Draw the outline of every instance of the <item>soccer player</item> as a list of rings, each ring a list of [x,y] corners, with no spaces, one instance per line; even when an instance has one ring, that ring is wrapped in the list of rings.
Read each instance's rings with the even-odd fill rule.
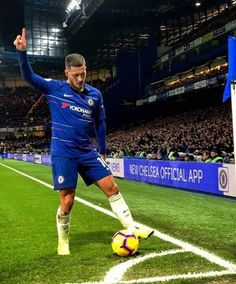
[[[44,93],[47,99],[51,114],[52,126],[51,151],[53,180],[55,189],[60,191],[60,204],[56,214],[56,218],[58,237],[58,247],[57,251],[59,255],[70,255],[69,244],[70,213],[73,206],[78,176],[78,172],[85,182],[87,186],[93,184],[97,185],[107,196],[112,210],[116,215],[122,224],[124,228],[129,230],[141,238],[147,238],[154,233],[150,230],[142,230],[134,226],[134,222],[128,206],[122,196],[110,170],[105,161],[106,156],[106,145],[105,134],[106,130],[105,121],[105,114],[102,97],[100,91],[93,87],[85,83],[86,75],[86,63],[84,57],[79,54],[69,54],[65,59],[65,71],[66,81],[62,81],[49,79],[45,79],[34,73],[28,61],[26,49],[26,29],[22,28],[22,34],[17,36],[14,42],[19,58],[20,67],[24,80],[36,89]],[[92,141],[94,134],[95,129],[99,152],[95,151]]]

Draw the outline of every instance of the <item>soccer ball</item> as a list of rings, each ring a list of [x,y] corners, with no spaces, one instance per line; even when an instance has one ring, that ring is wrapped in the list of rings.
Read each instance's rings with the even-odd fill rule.
[[[131,232],[127,230],[121,230],[114,234],[111,245],[112,245],[112,248],[115,253],[120,256],[129,256],[134,255],[137,251],[139,247],[139,241],[137,237]]]

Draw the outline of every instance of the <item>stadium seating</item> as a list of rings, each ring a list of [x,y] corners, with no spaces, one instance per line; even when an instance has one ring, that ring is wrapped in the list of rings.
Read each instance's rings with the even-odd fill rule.
[[[157,117],[155,121],[145,123],[129,129],[124,129],[112,132],[108,134],[108,154],[114,157],[133,156],[145,158],[160,159],[170,159],[169,155],[171,151],[178,153],[178,159],[185,160],[199,160],[203,151],[218,148],[225,159],[228,163],[232,157],[233,148],[232,131],[232,121],[230,109],[230,104],[223,105],[208,107],[204,109],[194,110],[190,110],[181,114],[163,117]]]

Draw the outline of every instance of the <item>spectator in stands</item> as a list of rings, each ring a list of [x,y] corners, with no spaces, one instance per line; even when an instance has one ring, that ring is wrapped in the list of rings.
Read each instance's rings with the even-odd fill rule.
[[[235,164],[234,152],[233,154],[232,152],[229,156],[230,158],[229,163],[231,164]]]
[[[4,148],[0,148],[0,156],[2,160],[3,162],[4,160]]]
[[[168,156],[169,160],[173,161],[177,161],[181,160],[180,156],[178,151],[174,150],[172,152],[171,150]]]
[[[208,163],[212,162],[212,159],[210,155],[210,151],[206,150],[205,149],[202,153],[202,161]]]
[[[211,150],[210,155],[210,156],[212,160],[211,162],[214,163],[223,163],[223,159],[220,154],[220,151],[216,148],[215,148]]]
[[[189,162],[190,160],[190,162],[194,161],[194,155],[190,154],[187,153],[184,157],[184,161]]]

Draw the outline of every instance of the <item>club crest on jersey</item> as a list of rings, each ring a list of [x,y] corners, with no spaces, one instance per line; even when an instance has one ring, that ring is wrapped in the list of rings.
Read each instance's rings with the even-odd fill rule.
[[[92,99],[88,99],[88,101],[87,101],[89,105],[89,106],[93,106],[94,105],[94,101]]]
[[[65,179],[64,176],[59,176],[58,179],[58,183],[60,184],[64,183]]]

